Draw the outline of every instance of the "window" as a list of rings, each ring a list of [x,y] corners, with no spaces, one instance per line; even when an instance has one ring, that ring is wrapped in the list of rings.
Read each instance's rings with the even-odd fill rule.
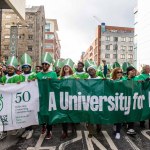
[[[133,42],[133,38],[131,37],[129,37],[129,42]]]
[[[50,23],[46,23],[45,28],[45,32],[50,32]]]
[[[110,50],[110,45],[106,45],[106,50]]]
[[[116,44],[114,45],[113,46],[113,50],[118,50],[118,45]]]
[[[105,54],[105,58],[110,58],[110,54]]]
[[[106,41],[110,41],[110,36],[106,36]]]
[[[126,40],[125,36],[124,38],[123,36],[121,39],[122,42],[125,42]]]
[[[20,34],[18,38],[20,39],[24,39],[25,38],[25,34]]]
[[[116,59],[117,58],[117,54],[113,54],[113,59]]]
[[[133,59],[133,55],[132,54],[128,54],[128,58],[131,59]]]
[[[121,54],[121,59],[125,59],[125,54]]]
[[[126,46],[121,46],[121,50],[125,50],[124,51],[126,50]]]
[[[133,46],[129,46],[129,51],[133,51]]]
[[[31,40],[33,39],[33,35],[28,35],[28,39]]]
[[[7,39],[11,37],[9,35],[5,35],[4,38]]]
[[[7,50],[9,50],[9,45],[4,45],[4,49]]]
[[[52,34],[45,34],[45,39],[54,39],[54,35]]]
[[[117,42],[118,41],[118,37],[114,37],[114,41]]]
[[[46,49],[53,49],[53,44],[51,43],[47,43],[45,46]]]
[[[32,51],[33,49],[33,47],[32,46],[28,46],[28,51]]]

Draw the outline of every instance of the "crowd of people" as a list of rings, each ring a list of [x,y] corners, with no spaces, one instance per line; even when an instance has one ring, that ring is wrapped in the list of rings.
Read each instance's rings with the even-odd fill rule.
[[[42,56],[41,66],[36,66],[35,71],[32,67],[32,62],[31,57],[27,54],[26,53],[22,56],[20,61],[20,65],[18,65],[18,61],[15,56],[9,57],[9,58],[6,64],[0,64],[0,83],[2,84],[11,83],[15,83],[19,84],[21,82],[26,82],[34,81],[37,79],[63,79],[70,79],[68,78],[77,79],[104,79],[113,80],[116,82],[122,80],[132,80],[140,82],[149,79],[150,68],[149,64],[144,66],[143,65],[142,72],[137,75],[137,71],[135,67],[130,65],[126,67],[127,68],[123,70],[121,66],[116,65],[114,68],[108,67],[107,63],[104,59],[102,62],[102,66],[104,67],[98,67],[94,62],[90,60],[86,60],[84,63],[79,61],[76,66],[75,66],[74,62],[70,59],[66,59],[62,61],[57,59],[53,65],[53,59],[49,52],[45,52]],[[74,123],[68,124],[70,123],[62,123],[62,134],[60,138],[65,140],[68,136],[68,126],[70,125],[72,129],[72,133],[76,133],[76,124]],[[51,139],[52,137],[52,129],[53,125],[49,124],[43,124],[42,127],[41,134],[45,134],[46,132],[46,139]],[[28,139],[32,137],[33,133],[33,127],[31,126],[26,128],[25,127],[25,132],[23,133],[22,138],[24,138]],[[120,132],[122,125],[121,123],[115,123],[114,126],[115,138],[118,139],[121,137]],[[131,122],[127,123],[127,134],[133,135],[137,134],[134,128],[134,122]],[[93,124],[88,123],[86,126],[89,132],[89,133],[88,137],[91,138],[94,134],[95,133],[94,128],[95,125]],[[96,127],[96,131],[98,134],[101,130],[101,125],[97,123]],[[143,129],[145,126],[145,121],[140,121],[140,125]],[[6,137],[8,132],[4,131],[3,134],[2,138]],[[14,130],[14,134],[17,134],[18,130]]]

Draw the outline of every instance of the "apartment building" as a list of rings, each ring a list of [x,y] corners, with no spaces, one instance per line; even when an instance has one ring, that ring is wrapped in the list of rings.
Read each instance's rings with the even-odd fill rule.
[[[55,19],[46,19],[45,30],[45,44],[44,51],[46,52],[50,52],[55,60],[59,59],[60,57],[60,48],[61,50],[60,42],[57,31],[58,31],[58,27],[57,20]]]
[[[30,8],[26,8],[25,19],[25,21],[21,20],[12,10],[3,10],[2,15],[3,20],[2,21],[2,25],[1,44],[1,54],[5,60],[6,61],[11,54],[12,48],[12,42],[16,43],[15,50],[15,54],[20,60],[20,58],[24,52],[28,53],[31,56],[33,63],[34,66],[40,64],[41,64],[41,55],[43,51],[44,47],[45,35],[45,17],[44,6],[33,6]],[[12,26],[15,27],[15,35],[18,37],[12,41],[12,36],[15,36],[10,34],[11,32]]]
[[[97,27],[95,40],[92,43],[86,51],[82,57],[83,61],[87,59],[90,59],[96,62],[97,65],[99,65],[102,61],[104,58],[107,62],[107,64],[112,64],[117,61],[118,62],[121,64],[123,64],[123,62],[128,62],[132,64],[134,64],[134,40],[133,42],[134,36],[134,28],[123,27],[111,26],[106,26],[105,23],[103,23]]]

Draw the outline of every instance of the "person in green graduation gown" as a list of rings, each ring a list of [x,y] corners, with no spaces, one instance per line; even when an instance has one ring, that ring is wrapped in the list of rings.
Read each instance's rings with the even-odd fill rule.
[[[104,79],[96,74],[97,66],[90,63],[91,62],[86,63],[88,64],[87,67],[88,65],[87,69],[89,76],[88,80],[89,79]],[[91,138],[93,137],[94,131],[94,125],[90,123],[88,123],[87,126],[87,128],[89,132],[88,137]],[[101,130],[101,125],[100,124],[96,124],[96,131],[98,135]]]
[[[21,57],[21,61],[22,69],[23,73],[20,75],[22,79],[22,82],[27,82],[28,80],[28,82],[32,81],[36,79],[36,73],[31,71],[31,67],[32,63],[31,57],[27,54],[26,53]],[[33,133],[33,129],[32,126],[27,127],[25,128],[25,132],[22,134],[22,138],[30,139],[31,138]]]
[[[84,73],[83,67],[84,69],[84,63],[82,62],[78,62],[76,70],[74,74],[75,77],[81,79],[87,79],[89,76],[89,74],[85,72]]]
[[[138,81],[138,77],[136,76],[136,72],[137,72],[135,68],[132,66],[130,66],[128,67],[126,72],[127,76],[122,79],[125,80],[129,80]],[[129,135],[135,135],[136,133],[134,129],[134,122],[128,122],[130,123],[126,123],[128,124],[128,128],[127,133]]]
[[[67,58],[69,59],[64,60],[63,63],[63,67],[62,67],[59,79],[74,79],[75,77],[73,74],[73,68],[72,70],[74,63],[71,59]],[[60,137],[62,140],[67,138],[68,136],[68,127],[69,123],[65,122],[66,123],[62,123],[62,132],[63,130],[61,137]],[[72,131],[73,135],[76,131],[76,128],[75,123],[71,123]]]
[[[42,57],[42,71],[38,73],[37,74],[37,78],[38,80],[47,79],[57,79],[57,74],[53,71],[50,70],[50,65],[52,64],[53,60],[53,59],[50,53],[47,52],[43,54]],[[46,131],[47,128],[46,140],[47,139],[51,139],[52,137],[52,126],[51,124],[47,124],[47,127],[44,123],[42,126],[42,133],[43,135]]]
[[[18,76],[16,73],[16,68],[18,65],[18,61],[15,56],[11,56],[13,57],[9,57],[7,63],[6,61],[7,65],[7,74],[3,76],[2,76],[1,80],[1,84],[12,83],[19,83],[21,82],[21,78],[19,74]],[[5,138],[7,135],[7,131],[4,131],[2,134],[1,139]],[[14,130],[12,133],[12,135],[16,135],[18,132],[18,130]]]

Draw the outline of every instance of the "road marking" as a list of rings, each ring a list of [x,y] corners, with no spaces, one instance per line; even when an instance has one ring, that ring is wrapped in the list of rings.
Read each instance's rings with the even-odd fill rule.
[[[46,132],[45,134],[41,134],[37,142],[35,147],[28,147],[27,150],[39,150],[41,146],[46,135]]]
[[[39,149],[41,146],[43,142],[46,135],[46,132],[45,134],[41,134],[38,141],[37,142],[36,146],[35,147],[36,150],[40,150]]]
[[[95,144],[99,149],[103,150],[107,150],[95,137],[89,138],[88,139],[88,134],[89,132],[88,131],[84,131],[85,136],[88,149],[89,150],[94,150],[94,148],[92,142],[92,140],[94,144],[95,142]]]
[[[125,138],[130,145],[134,150],[140,150],[134,143],[131,139],[130,141],[130,138],[127,136],[125,136]]]
[[[40,147],[38,150],[55,150],[56,148],[56,146],[51,146],[53,147]],[[37,150],[35,147],[30,147],[28,148],[26,149],[28,150]]]
[[[94,150],[94,148],[92,142],[92,138],[88,138],[88,131],[84,131],[86,141],[88,149],[89,150]]]
[[[109,145],[112,150],[118,150],[118,149],[115,145],[111,138],[108,134],[107,131],[102,131],[103,134],[107,141]]]
[[[150,140],[150,136],[145,132],[150,132],[150,130],[142,130],[141,132],[144,136]]]
[[[65,150],[65,147],[70,144],[77,141],[82,139],[82,135],[81,131],[76,131],[77,133],[77,137],[68,141],[67,141],[63,143],[59,146],[59,150]]]

